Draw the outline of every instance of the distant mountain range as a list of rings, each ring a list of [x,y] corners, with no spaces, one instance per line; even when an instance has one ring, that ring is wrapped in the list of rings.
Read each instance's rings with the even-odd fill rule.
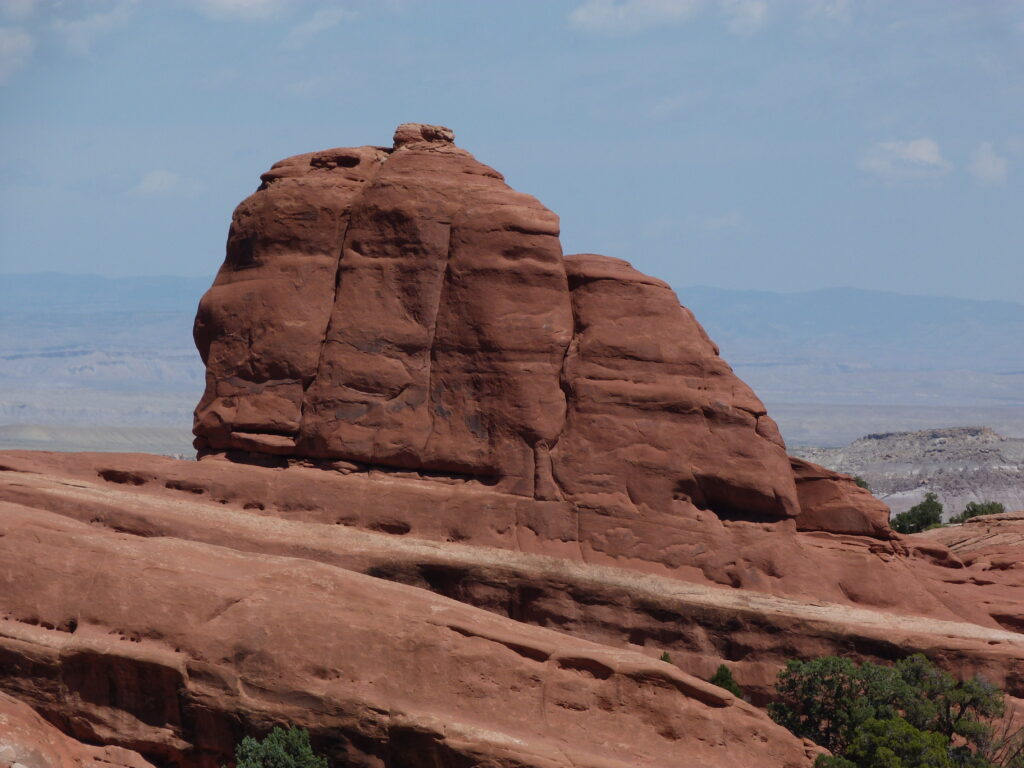
[[[978,416],[962,421],[935,423],[876,423],[844,438],[851,439],[869,431],[889,431],[936,426],[981,425],[991,418],[992,409],[1005,409],[1014,435],[1024,428],[1024,303],[903,295],[885,292],[838,288],[792,294],[691,287],[679,290],[680,298],[695,314],[721,348],[723,356],[768,404],[835,404],[934,409],[939,416],[947,409],[977,409]]]
[[[1024,303],[915,296],[845,288],[796,293],[733,290],[696,286],[677,289],[681,302],[692,310],[721,348],[723,356],[769,406],[791,444],[839,445],[872,431],[990,425],[1009,436],[1024,436]],[[125,427],[165,427],[188,430],[192,408],[203,388],[204,370],[192,343],[191,328],[198,301],[213,278],[161,277],[108,278],[91,275],[43,273],[0,276],[0,424],[97,425]]]
[[[907,295],[849,288],[832,288],[800,293],[776,293],[761,291],[739,291],[697,286],[679,289],[680,301],[692,310],[732,363],[749,366],[798,365],[832,365],[851,373],[861,370],[936,371],[958,370],[1024,376],[1024,303]],[[1018,391],[1018,400],[1024,401],[1024,391]]]
[[[193,317],[200,298],[212,282],[213,277],[182,277],[168,276],[111,278],[94,275],[46,272],[27,274],[0,274],[0,315],[31,313],[88,314],[110,312],[183,313]],[[9,331],[0,325],[0,330]],[[191,330],[191,319],[187,331]]]

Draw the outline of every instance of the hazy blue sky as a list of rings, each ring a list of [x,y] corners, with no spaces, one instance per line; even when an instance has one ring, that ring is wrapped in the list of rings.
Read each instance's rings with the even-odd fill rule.
[[[272,162],[289,155],[339,145],[389,144],[395,124],[410,120],[452,126],[460,144],[561,215],[565,251],[595,251],[625,258],[674,284],[793,290],[842,285],[922,293],[1024,301],[1024,3],[991,1],[653,0],[307,2],[300,0],[4,1],[0,3],[0,272],[68,271],[118,275],[211,275],[219,265],[231,212]]]

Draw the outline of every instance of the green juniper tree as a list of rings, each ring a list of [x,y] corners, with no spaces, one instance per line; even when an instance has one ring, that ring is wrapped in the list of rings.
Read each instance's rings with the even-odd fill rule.
[[[889,667],[868,663],[858,665],[846,658],[824,657],[808,661],[790,661],[780,673],[776,687],[778,699],[769,706],[770,716],[795,734],[810,739],[833,752],[833,756],[820,757],[815,768],[1024,768],[1024,735],[1004,714],[1004,694],[980,678],[959,681],[935,666],[925,657],[917,653]]]
[[[962,523],[969,519],[976,517],[995,514],[1000,514],[1006,511],[1004,505],[998,502],[969,502],[961,514],[950,518],[950,523]]]
[[[709,682],[728,691],[738,698],[743,699],[743,691],[734,679],[730,670],[725,664],[721,664],[712,677]]]
[[[284,729],[276,726],[262,741],[246,736],[236,747],[235,760],[235,768],[327,768],[327,759],[316,755],[311,747],[306,729],[291,727]]]
[[[907,511],[896,515],[891,522],[891,526],[894,531],[905,534],[916,533],[937,525],[941,525],[943,508],[936,494],[932,492],[927,492],[923,501],[912,507]]]

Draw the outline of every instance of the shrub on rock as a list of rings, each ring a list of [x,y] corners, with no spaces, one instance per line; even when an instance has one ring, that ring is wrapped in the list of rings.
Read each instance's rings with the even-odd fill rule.
[[[235,768],[327,768],[327,758],[318,756],[313,752],[309,740],[309,734],[305,729],[292,727],[285,729],[276,726],[262,741],[246,736],[236,748],[236,761]]]
[[[1005,512],[1005,506],[998,502],[970,502],[966,506],[963,512],[959,515],[950,518],[950,523],[962,523],[971,518],[995,514],[1001,514]]]
[[[743,691],[734,679],[730,670],[725,664],[719,666],[709,682],[730,692],[738,698],[743,698]]]
[[[891,526],[896,532],[905,534],[916,533],[941,524],[943,507],[936,494],[932,492],[926,492],[924,500],[907,511],[896,515],[891,522]]]
[[[1024,739],[1020,730],[1006,729],[999,724],[1004,714],[1004,692],[979,678],[958,681],[919,653],[888,667],[869,663],[859,665],[848,659],[831,656],[805,661],[790,661],[779,676],[776,688],[779,699],[768,706],[771,717],[797,735],[808,738],[834,753],[817,759],[815,768],[1024,768]]]

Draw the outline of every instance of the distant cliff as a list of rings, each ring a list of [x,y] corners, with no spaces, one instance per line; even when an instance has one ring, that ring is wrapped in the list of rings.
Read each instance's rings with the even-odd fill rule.
[[[935,492],[943,504],[946,517],[960,513],[968,502],[993,501],[1003,503],[1007,511],[1024,509],[1024,440],[1007,438],[986,427],[956,428],[867,435],[842,448],[796,450],[797,455],[835,470],[861,476],[868,482],[873,492],[882,499],[896,512],[904,511],[921,500],[927,491]]]

